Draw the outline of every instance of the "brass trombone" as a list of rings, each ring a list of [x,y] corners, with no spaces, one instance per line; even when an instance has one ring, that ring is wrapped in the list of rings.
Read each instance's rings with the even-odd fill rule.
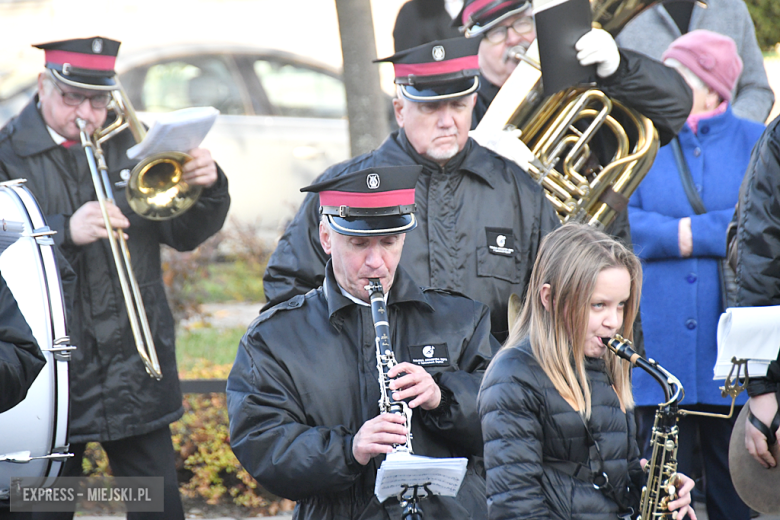
[[[104,156],[98,143],[93,141],[87,133],[85,120],[77,118],[76,122],[80,130],[81,143],[84,148],[97,197],[108,234],[108,238],[111,248],[126,306],[131,327],[138,352],[150,376],[160,380],[162,375],[139,287],[133,273],[129,252],[123,231],[112,226],[107,210],[107,203],[114,203],[113,193],[109,180]]]
[[[126,197],[130,206],[136,213],[145,218],[158,221],[170,219],[183,213],[193,206],[202,192],[202,186],[188,184],[182,180],[182,165],[192,158],[186,153],[175,151],[168,151],[152,155],[141,160],[131,172],[126,189]],[[94,140],[98,149],[101,144],[120,132],[127,129],[131,132],[136,143],[143,141],[146,136],[146,130],[138,119],[134,109],[119,81],[116,77],[116,88],[111,91],[112,97],[111,109],[115,112],[116,118],[111,124],[95,132]]]
[[[80,118],[76,120],[80,130],[80,138],[86,154],[92,178],[106,228],[136,347],[148,374],[158,380],[163,378],[138,283],[134,275],[128,247],[122,230],[113,228],[107,210],[107,203],[115,203],[101,144],[126,129],[131,132],[136,143],[140,143],[146,136],[146,130],[139,120],[119,81],[116,77],[116,87],[111,91],[112,99],[109,107],[117,116],[106,128],[97,129],[91,137],[86,131],[86,122]],[[182,181],[182,167],[191,157],[184,152],[170,151],[152,155],[140,161],[130,174],[126,189],[126,198],[131,208],[138,214],[147,219],[161,221],[178,216],[193,206],[202,192],[202,186],[192,185]]]

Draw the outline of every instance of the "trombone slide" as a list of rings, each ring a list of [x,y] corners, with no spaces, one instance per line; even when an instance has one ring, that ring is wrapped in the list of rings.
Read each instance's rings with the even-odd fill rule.
[[[162,379],[162,374],[139,287],[131,265],[129,250],[122,230],[116,230],[111,224],[107,209],[107,203],[114,203],[113,195],[108,178],[107,171],[101,150],[95,145],[86,132],[86,121],[77,118],[77,123],[80,129],[81,140],[85,151],[97,197],[108,234],[108,238],[115,264],[137,350],[149,375],[158,380]]]

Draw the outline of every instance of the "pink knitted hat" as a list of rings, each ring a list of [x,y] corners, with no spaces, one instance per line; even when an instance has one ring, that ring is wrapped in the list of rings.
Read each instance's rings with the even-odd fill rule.
[[[699,29],[690,32],[676,39],[662,55],[662,61],[672,57],[688,68],[706,84],[718,93],[723,100],[730,101],[735,86],[743,67],[742,61],[738,54],[735,42],[729,37],[711,31]]]

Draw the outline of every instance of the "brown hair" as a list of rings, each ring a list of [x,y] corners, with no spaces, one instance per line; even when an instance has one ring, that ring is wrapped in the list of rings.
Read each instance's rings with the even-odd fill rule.
[[[640,262],[630,250],[604,233],[585,225],[570,223],[552,232],[543,239],[533,270],[522,310],[511,331],[505,345],[514,345],[524,338],[529,337],[535,357],[560,394],[576,409],[589,419],[591,409],[590,390],[584,367],[584,347],[590,309],[590,303],[598,275],[604,269],[616,267],[627,269],[631,280],[630,296],[624,307],[624,321],[620,332],[626,339],[632,339],[634,322],[641,294],[642,274]],[[633,407],[628,363],[607,352],[605,359],[606,365],[621,403],[627,408]],[[550,310],[546,309],[542,302],[540,292],[545,283],[550,285]]]

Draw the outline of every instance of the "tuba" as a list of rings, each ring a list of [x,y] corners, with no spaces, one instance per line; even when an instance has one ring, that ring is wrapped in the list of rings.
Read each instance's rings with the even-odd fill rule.
[[[650,120],[636,111],[610,98],[597,88],[585,85],[569,88],[547,97],[543,95],[538,49],[535,42],[527,51],[517,46],[509,56],[519,61],[518,66],[496,96],[475,131],[511,129],[519,133],[519,139],[528,150],[529,161],[523,165],[534,180],[541,185],[562,222],[575,221],[603,228],[609,225],[620,211],[626,208],[630,196],[649,170],[659,147],[657,131]],[[593,22],[614,36],[639,13],[657,4],[660,0],[590,0]],[[602,128],[608,129],[616,146],[614,154],[601,165],[591,146],[591,138]]]

